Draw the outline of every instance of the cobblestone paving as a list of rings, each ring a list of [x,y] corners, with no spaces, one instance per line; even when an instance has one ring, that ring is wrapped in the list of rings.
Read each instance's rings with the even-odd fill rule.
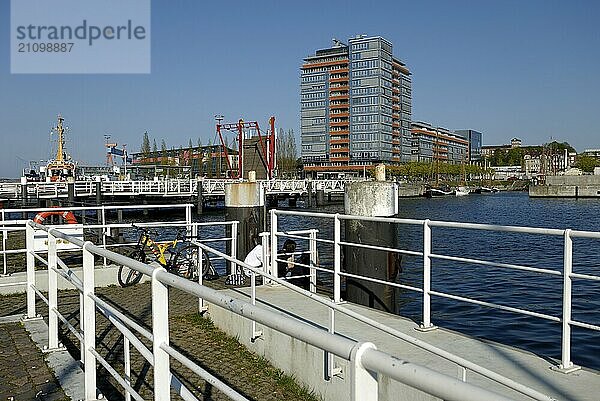
[[[28,401],[32,400],[49,401],[68,400],[53,374],[45,363],[43,355],[29,337],[23,326],[19,323],[5,323],[0,325],[0,400]]]
[[[255,400],[315,400],[319,399],[300,386],[290,377],[269,365],[266,360],[250,352],[236,341],[214,327],[210,321],[197,315],[197,299],[172,288],[169,293],[170,343],[182,353],[250,399]],[[114,304],[122,305],[125,313],[150,329],[152,316],[151,311],[150,284],[144,283],[125,289],[114,286],[96,290],[102,298]],[[123,357],[123,336],[102,315],[97,314],[97,349],[119,373],[124,374]],[[225,395],[205,382],[175,360],[172,364],[172,370],[200,400],[229,400]],[[132,345],[131,349],[132,373],[131,383],[144,399],[151,398],[153,385],[152,368]],[[64,291],[59,294],[59,310],[78,328],[79,296],[75,291]],[[99,387],[109,400],[123,399],[121,386],[103,369],[99,368]],[[0,316],[25,312],[25,295],[0,297]],[[64,327],[62,340],[75,358],[79,359],[79,343]],[[225,288],[224,279],[205,283],[216,289]],[[44,315],[48,312],[43,304],[38,303],[38,312]],[[144,340],[144,344],[151,350],[151,342]],[[174,392],[172,399],[180,399]],[[0,372],[0,381],[4,378]]]

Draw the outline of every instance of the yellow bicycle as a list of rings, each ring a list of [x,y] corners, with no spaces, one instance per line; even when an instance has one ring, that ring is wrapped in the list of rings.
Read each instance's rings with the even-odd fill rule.
[[[132,226],[138,229],[140,233],[135,248],[127,254],[128,257],[146,264],[156,262],[170,272],[192,280],[197,280],[198,276],[199,258],[199,248],[186,239],[185,231],[178,231],[176,239],[164,242],[157,242],[150,235],[150,230],[146,227]],[[118,273],[118,282],[123,287],[127,287],[138,283],[142,277],[142,273],[121,264]],[[212,276],[210,277],[218,276],[206,252],[202,251],[203,265],[203,277]]]

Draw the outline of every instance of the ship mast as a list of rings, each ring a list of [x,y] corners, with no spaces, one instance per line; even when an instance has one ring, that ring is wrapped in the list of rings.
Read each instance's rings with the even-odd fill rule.
[[[56,128],[58,135],[57,155],[55,160],[58,162],[63,162],[64,160],[64,132],[63,123],[64,119],[59,113],[58,118],[58,123]]]

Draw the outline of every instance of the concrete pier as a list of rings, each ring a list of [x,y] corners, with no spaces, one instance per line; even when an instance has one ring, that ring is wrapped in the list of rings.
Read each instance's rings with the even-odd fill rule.
[[[412,320],[348,302],[345,307],[418,339],[462,357],[559,400],[582,401],[597,401],[600,393],[600,376],[598,372],[585,369],[569,374],[558,372],[550,368],[558,362],[512,347],[479,339],[441,328],[427,332],[417,331],[418,325]],[[323,352],[315,347],[262,325],[257,326],[264,334],[257,340],[251,341],[251,321],[214,305],[209,305],[209,314],[215,324],[253,351],[269,360],[276,366],[300,380],[324,399],[330,401],[344,401],[350,399],[350,384],[347,378],[350,367],[348,362],[339,358],[334,358],[334,365],[342,369],[342,375],[333,377],[330,381],[323,380]],[[462,374],[460,367],[453,363],[340,313],[336,313],[335,328],[337,333],[355,340],[373,342],[379,350],[390,353],[406,361],[417,363],[453,377],[460,378]],[[329,327],[330,314],[327,307],[280,286],[262,286],[257,288],[257,303],[277,312],[284,311],[302,320],[313,322],[322,327]],[[378,377],[380,400],[436,401],[440,399],[382,376]],[[467,381],[515,400],[530,401],[528,397],[469,371],[466,376]],[[234,299],[248,300],[250,288],[225,290],[224,294]]]
[[[570,176],[547,176],[545,185],[533,185],[529,187],[529,197],[535,197],[573,198],[600,198],[600,175]]]
[[[390,217],[398,214],[398,192],[396,183],[381,180],[373,182],[356,182],[348,183],[345,188],[345,214],[373,217]],[[400,255],[396,253],[348,246],[343,246],[345,268],[349,273],[387,281],[395,281],[400,269]],[[398,225],[392,224],[352,220],[345,220],[345,241],[391,248],[398,248]],[[346,282],[346,298],[351,302],[390,312],[395,312],[395,288],[385,285],[348,278]]]
[[[236,250],[238,259],[243,260],[250,250],[254,248],[253,238],[259,240],[259,233],[264,231],[265,226],[264,222],[265,216],[264,205],[265,207],[265,196],[263,187],[258,182],[248,182],[244,183],[234,183],[225,185],[225,217],[226,221],[239,221],[238,226]],[[231,243],[228,243],[228,248],[227,252],[231,255]],[[229,225],[227,231],[227,236],[231,236],[231,229]],[[228,264],[228,274],[232,273]]]

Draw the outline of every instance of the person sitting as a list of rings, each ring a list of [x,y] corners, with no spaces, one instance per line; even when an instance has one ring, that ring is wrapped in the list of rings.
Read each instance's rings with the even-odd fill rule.
[[[262,244],[258,244],[248,253],[244,260],[244,263],[252,267],[258,268],[262,266],[263,262],[263,249]],[[250,269],[243,269],[245,275],[250,276],[251,274]]]
[[[283,261],[278,261],[277,266],[277,276],[280,278],[284,278],[291,272],[294,267],[294,253],[296,249],[296,242],[288,238],[284,243],[282,249],[278,253],[278,259]]]

